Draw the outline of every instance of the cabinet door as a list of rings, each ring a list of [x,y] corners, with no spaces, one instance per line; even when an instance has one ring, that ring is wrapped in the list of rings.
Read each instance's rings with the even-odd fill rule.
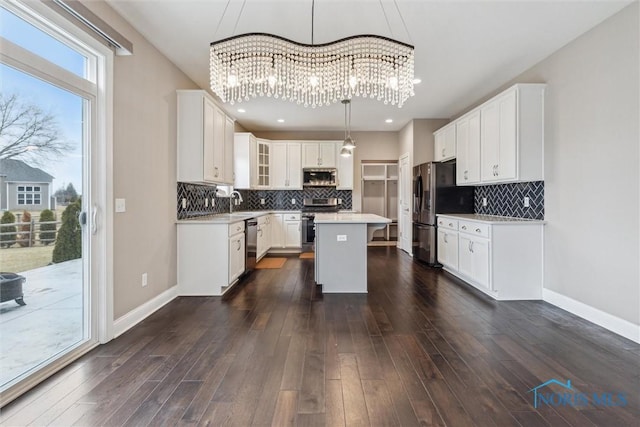
[[[271,142],[271,157],[272,155],[270,170],[271,178],[270,187],[273,189],[286,189],[288,180],[287,175],[287,143],[275,143]]]
[[[272,214],[270,219],[271,223],[271,242],[270,246],[273,248],[280,248],[284,247],[284,238],[283,214]]]
[[[444,156],[443,160],[447,160],[455,158],[456,154],[456,129],[455,125],[451,124],[445,129],[444,134]]]
[[[484,182],[496,181],[496,171],[499,161],[499,110],[497,100],[487,104],[481,108],[481,180]]]
[[[285,242],[284,246],[288,248],[301,248],[301,221],[287,221],[284,223],[285,233]]]
[[[336,168],[336,157],[335,144],[332,142],[325,142],[319,143],[320,163],[320,167]]]
[[[489,240],[466,235],[462,232],[459,237],[459,271],[471,279],[477,284],[487,289],[491,289],[489,278],[489,267],[490,263],[489,256]]]
[[[256,258],[258,259],[262,257],[266,253],[267,249],[266,237],[266,224],[261,224],[263,225],[258,224],[257,230],[256,253]]]
[[[475,184],[480,181],[480,111],[476,112],[456,122],[456,155],[457,159],[456,180],[457,185],[464,185]]]
[[[287,143],[287,173],[288,171],[287,186],[288,189],[302,189],[302,157],[301,150],[302,148],[301,143]]]
[[[216,181],[216,174],[214,156],[215,158],[215,135],[214,131],[215,113],[216,108],[213,102],[204,97],[203,102],[203,172],[203,180],[208,181]]]
[[[336,149],[337,175],[337,190],[353,190],[354,171],[353,160],[354,156],[353,155],[346,157],[339,155],[339,153],[342,147],[342,142],[340,142],[335,144]]]
[[[498,180],[514,180],[517,176],[517,102],[517,94],[515,89],[514,89],[498,100],[499,130],[498,165],[496,169],[496,176]]]
[[[303,168],[309,167],[311,168],[320,166],[320,158],[319,145],[316,143],[303,143],[302,154],[303,164]]]
[[[228,283],[230,284],[238,278],[244,271],[245,265],[245,249],[244,245],[245,239],[245,235],[244,233],[236,235],[229,238],[229,245],[228,252],[229,250],[228,277]]]
[[[445,266],[458,271],[458,237],[456,233],[439,229],[438,232],[438,240],[437,244],[438,254],[438,261]]]
[[[270,163],[271,159],[270,152],[270,144],[262,140],[257,140],[257,186],[262,188],[266,188],[270,187]]]
[[[235,136],[234,127],[234,120],[226,116],[225,125],[224,150],[224,165],[223,169],[224,173],[224,180],[226,183],[233,184],[234,182],[234,134]]]
[[[225,134],[226,116],[219,108],[215,107],[214,110],[214,145],[213,152],[214,172],[215,182],[224,182],[224,166],[225,162],[224,151],[226,132]]]

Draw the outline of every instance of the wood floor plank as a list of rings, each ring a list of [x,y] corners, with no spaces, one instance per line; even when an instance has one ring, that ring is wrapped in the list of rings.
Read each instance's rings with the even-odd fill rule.
[[[341,375],[342,391],[345,415],[345,421],[346,425],[351,426],[368,425],[370,424],[360,376],[355,355],[346,353],[340,355],[341,367]]]
[[[281,390],[278,395],[276,406],[271,425],[275,427],[294,426],[296,423],[297,408],[298,392],[293,390]]]
[[[325,404],[326,426],[345,426],[345,418],[342,385],[341,380],[337,379],[327,379],[325,385],[326,394],[325,397]]]
[[[263,426],[268,425],[329,426],[378,425],[425,426],[610,426],[636,425],[640,415],[640,370],[640,346],[542,301],[497,302],[447,273],[424,266],[394,247],[368,248],[369,268],[368,295],[323,294],[314,281],[313,261],[290,257],[281,269],[255,270],[223,297],[179,297],[124,334],[84,356],[2,409],[0,425],[98,425],[102,426],[145,425]],[[623,392],[629,395],[629,405],[607,409],[596,405],[581,407],[543,405],[534,409],[530,390],[551,378],[570,379],[575,392]]]

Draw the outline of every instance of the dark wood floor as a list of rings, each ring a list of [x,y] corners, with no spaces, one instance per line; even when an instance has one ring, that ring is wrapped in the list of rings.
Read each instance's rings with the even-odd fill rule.
[[[298,425],[355,426],[359,425],[544,426],[639,425],[640,346],[543,302],[495,302],[443,273],[415,263],[404,253],[385,247],[369,249],[369,295],[322,295],[313,283],[313,261],[290,258],[281,270],[257,270],[226,298],[178,298],[124,335],[96,349],[3,409],[0,421],[2,425],[209,425]],[[575,391],[590,395],[595,392],[625,393],[628,403],[623,407],[554,407],[546,404],[534,410],[531,389],[552,378],[571,381]]]

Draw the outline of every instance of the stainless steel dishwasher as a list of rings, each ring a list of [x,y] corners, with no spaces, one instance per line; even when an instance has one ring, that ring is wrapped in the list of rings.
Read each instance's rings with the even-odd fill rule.
[[[246,232],[245,236],[246,240],[245,249],[245,274],[251,271],[255,268],[256,262],[257,238],[257,219],[252,219],[246,220]]]

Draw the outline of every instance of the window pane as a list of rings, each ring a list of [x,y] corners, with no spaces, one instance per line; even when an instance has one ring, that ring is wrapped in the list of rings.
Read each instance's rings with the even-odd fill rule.
[[[86,66],[87,58],[68,46],[30,24],[14,14],[5,9],[0,6],[0,36],[16,44],[81,77],[86,78]]]
[[[37,192],[41,191],[39,186],[35,186],[34,189],[34,191],[38,191]]]
[[[23,186],[18,186],[18,191],[24,191],[25,187]]]
[[[34,190],[33,189],[31,186],[27,186],[26,189],[26,191],[30,192]]]

